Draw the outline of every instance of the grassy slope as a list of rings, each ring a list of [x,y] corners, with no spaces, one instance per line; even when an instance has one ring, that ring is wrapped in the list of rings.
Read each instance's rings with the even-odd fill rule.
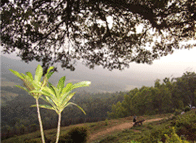
[[[125,118],[116,119],[105,121],[96,122],[92,123],[88,123],[73,125],[66,127],[61,127],[61,135],[62,135],[66,134],[69,129],[75,126],[87,126],[89,130],[90,136],[97,133],[105,130],[114,126],[124,123],[132,122],[132,117],[127,117]],[[13,143],[24,142],[33,139],[41,143],[40,135],[39,131],[32,133],[23,135],[10,138],[2,141],[2,143]],[[49,130],[45,130],[45,133],[48,139],[54,139],[56,135],[56,129],[51,129]],[[145,120],[156,118],[162,118],[168,116],[169,116],[169,114],[167,115],[162,115],[146,116],[142,116],[138,117],[138,120],[143,119],[147,119]],[[100,140],[104,138],[105,136],[110,135],[110,134],[109,134],[96,138],[96,140]],[[116,132],[112,132],[111,134],[115,134],[121,132],[119,131],[114,131]]]
[[[164,141],[164,134],[170,134],[172,130],[172,126],[175,126],[176,131],[178,135],[192,141],[195,140],[196,142],[196,111],[189,111],[182,115],[175,116],[171,117],[170,114],[162,115],[146,116],[142,116],[138,117],[138,120],[143,119],[149,120],[150,119],[161,118],[165,118],[164,119],[160,121],[144,123],[142,126],[138,126],[126,129],[122,131],[118,130],[109,133],[101,136],[99,136],[93,140],[89,141],[89,143],[130,143],[131,140],[148,143],[155,142],[157,142],[161,140]],[[87,126],[89,130],[90,136],[90,137],[95,134],[111,128],[112,127],[125,123],[132,122],[132,117],[125,117],[127,118],[114,119],[112,120],[96,122],[92,123],[88,123],[73,125],[66,127],[62,127],[61,130],[61,135],[65,135],[72,127],[77,126]],[[31,143],[33,141],[36,143],[40,142],[41,143],[40,134],[38,130],[37,132],[10,138],[6,140],[3,140],[2,143],[12,143],[27,142],[31,140]],[[56,134],[56,129],[52,129],[50,130],[46,130],[45,133],[48,139],[53,139],[54,141]]]
[[[164,120],[143,124],[145,125],[130,128],[120,132],[107,136],[96,141],[93,143],[130,143],[132,140],[137,141],[143,143],[156,143],[160,141],[165,141],[165,137],[164,133],[170,135],[172,131],[172,127],[175,127],[176,133],[183,139],[190,140],[188,141],[196,143],[196,109],[195,111],[191,111],[184,113],[186,114],[171,117],[167,119],[162,119]]]

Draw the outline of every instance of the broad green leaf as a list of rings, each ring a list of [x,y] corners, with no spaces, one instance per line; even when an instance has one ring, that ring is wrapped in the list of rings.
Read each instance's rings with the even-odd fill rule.
[[[39,66],[38,64],[35,74],[35,79],[34,77],[35,81],[40,81],[43,74],[43,69],[40,64]]]
[[[55,100],[57,100],[56,97],[52,96],[51,94],[46,92],[42,90],[43,91],[39,90],[33,90],[28,93],[33,93],[37,94],[35,93],[42,95],[42,94],[46,96],[50,97],[50,99]]]
[[[59,81],[57,87],[57,88],[59,91],[60,94],[62,90],[63,89],[65,80],[65,76],[63,76]]]
[[[31,90],[33,91],[29,91],[29,93],[36,93],[43,94],[44,92],[40,90],[39,91],[37,90]]]
[[[58,99],[59,95],[59,92],[57,88],[55,86],[51,85],[50,89],[54,92],[53,96],[54,94]]]
[[[40,108],[50,109],[51,110],[56,110],[54,108],[49,105],[39,105]],[[36,107],[36,105],[32,105],[29,107]]]
[[[42,95],[40,98],[46,102],[52,105],[52,106],[56,111],[57,109],[54,103],[49,97],[45,96],[45,99]]]
[[[48,84],[50,88],[52,85],[49,81]]]
[[[92,83],[89,81],[83,81],[78,83],[77,83],[72,86],[71,90],[75,89],[76,88],[88,86]]]
[[[26,75],[32,80],[33,80],[33,76],[30,72],[26,72]]]
[[[22,81],[24,82],[24,86],[30,91],[35,89],[33,85],[29,80],[25,79]]]
[[[67,87],[64,87],[61,94],[65,95],[63,94],[68,93],[71,91],[72,83],[69,83],[65,86]]]
[[[46,96],[44,97],[47,97],[52,100],[53,103],[57,105],[58,105],[58,100],[54,94],[50,94],[50,92],[47,92],[51,90],[45,90],[50,88],[46,87],[44,87],[43,91],[42,89],[42,94]]]
[[[64,108],[70,105],[75,105],[77,107],[86,115],[86,112],[78,105],[72,102],[68,102],[70,103],[66,104]]]
[[[54,72],[51,72],[47,74],[47,78],[49,79]]]
[[[72,93],[67,95],[63,97],[61,101],[61,105],[64,106],[66,104],[67,104],[68,101],[74,96],[75,92]]]
[[[54,96],[55,96],[55,93],[52,88],[51,90],[51,87],[48,87],[46,86],[42,88],[42,91],[46,92]]]
[[[18,85],[15,85],[15,86],[24,90],[28,92],[30,91],[26,88]]]
[[[31,80],[31,83],[36,90],[40,90],[41,88],[41,83],[42,82],[33,80],[32,82]]]
[[[45,87],[47,85],[48,81],[48,79],[46,75],[45,75],[42,82],[42,87]]]
[[[47,74],[53,69],[55,68],[52,66],[50,67],[49,67],[46,74]]]
[[[11,69],[9,69],[12,73],[21,79],[24,79],[23,75],[22,77],[21,74],[16,71],[15,71]]]

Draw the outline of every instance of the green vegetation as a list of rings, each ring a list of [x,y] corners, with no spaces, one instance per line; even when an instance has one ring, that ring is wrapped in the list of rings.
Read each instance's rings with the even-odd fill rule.
[[[90,143],[111,143],[109,142],[116,143],[153,143],[151,142],[160,143],[178,143],[182,142],[183,143],[194,142],[196,137],[196,115],[194,110],[189,111],[182,115],[173,116],[167,115],[145,116],[139,117],[138,116],[139,120],[144,117],[146,120],[154,118],[166,117],[162,120],[153,122],[145,122],[142,126],[138,126],[126,129],[122,131],[116,131],[109,134],[105,134],[105,137],[100,136],[100,137],[93,141],[87,142]],[[103,121],[92,123],[86,123],[82,125],[71,126],[67,127],[62,127],[60,136],[59,143],[64,141],[71,142],[71,140],[76,138],[75,136],[81,137],[84,142],[88,139],[94,134],[105,130],[122,123],[130,122],[130,118],[122,118],[118,119],[108,120],[108,126],[105,126],[105,121]],[[42,142],[38,131],[34,133],[28,134],[20,136],[16,136],[2,141],[2,143],[18,143],[18,141],[30,143],[37,143]],[[55,137],[56,131],[57,130],[54,129],[50,130],[45,130],[46,139],[52,143],[56,142],[55,141]]]
[[[196,74],[193,72],[185,72],[182,77],[175,79],[171,79],[165,78],[162,83],[158,79],[155,83],[155,87],[143,87],[139,89],[134,89],[129,92],[109,93],[101,93],[91,94],[84,92],[75,95],[70,101],[79,105],[84,109],[87,114],[86,116],[76,108],[76,109],[68,107],[66,111],[62,111],[62,124],[60,137],[67,134],[68,130],[64,130],[64,126],[81,123],[85,123],[90,132],[90,135],[99,131],[106,129],[124,122],[132,122],[132,115],[135,114],[138,116],[138,120],[142,119],[159,118],[161,114],[165,114],[167,113],[174,114],[174,117],[153,123],[144,124],[143,126],[125,130],[122,132],[117,132],[105,138],[100,138],[99,141],[104,142],[110,141],[115,142],[125,142],[125,143],[133,141],[142,142],[156,142],[160,141],[165,142],[167,135],[169,136],[168,141],[171,137],[171,135],[176,136],[171,128],[175,126],[175,132],[183,142],[183,140],[193,141],[196,137],[195,126],[195,115],[193,111],[190,111],[190,105],[195,105],[196,101]],[[24,140],[21,135],[30,133],[38,130],[38,123],[35,115],[37,111],[29,106],[33,104],[33,100],[32,96],[20,95],[11,100],[6,102],[5,106],[2,106],[2,139],[6,142],[11,137],[17,135],[16,140]],[[44,130],[55,128],[58,122],[57,117],[52,111],[41,109],[41,112],[43,117],[43,122]],[[49,130],[45,132],[46,138],[53,141],[57,132],[53,130],[48,134]],[[29,136],[27,140],[40,140],[40,136],[32,135],[35,137]],[[40,104],[44,104],[46,103],[40,99]],[[186,114],[181,115],[182,110]],[[110,120],[110,118],[117,118],[114,120]],[[96,122],[98,123],[87,123],[89,122]]]
[[[45,74],[43,79],[41,83],[40,81],[43,75],[43,69],[39,64],[36,69],[35,75],[33,80],[33,76],[30,72],[26,72],[26,75],[22,73],[21,74],[16,71],[15,71],[11,69],[10,70],[12,73],[23,81],[25,87],[24,87],[17,85],[16,86],[26,91],[32,96],[35,98],[36,102],[37,111],[38,119],[40,127],[41,136],[42,138],[42,142],[45,143],[43,127],[41,118],[39,106],[39,102],[38,100],[41,96],[41,94],[39,93],[29,93],[33,90],[40,90],[48,84],[48,80],[50,77],[54,72],[49,72],[55,67],[49,67],[46,74]]]
[[[85,110],[86,116],[75,107],[68,106],[67,109],[62,112],[62,123],[61,121],[62,126],[67,126],[73,124],[88,122],[95,122],[107,119],[107,111],[111,111],[112,104],[114,104],[118,101],[122,101],[123,97],[126,93],[125,92],[107,93],[99,93],[91,94],[84,92],[79,92],[81,93],[76,93],[74,97],[70,101],[75,103],[81,106]],[[14,100],[8,101],[6,102],[6,106],[2,106],[1,109],[2,135],[2,139],[5,139],[15,135],[20,135],[29,133],[37,131],[39,128],[36,116],[35,116],[37,112],[35,108],[29,107],[34,104],[35,105],[33,96],[29,96],[24,93],[14,98]],[[48,110],[40,109],[41,114],[43,118],[42,119],[44,130],[49,129],[56,128],[57,122],[57,116],[55,112]],[[39,101],[40,104],[46,104],[41,98]],[[24,132],[22,130],[23,127],[25,127]]]
[[[182,77],[175,79],[164,78],[163,83],[160,82],[160,80],[156,80],[154,87],[145,87],[145,86],[141,88],[140,89],[136,88],[132,90],[126,95],[125,94],[124,99],[121,103],[120,101],[112,106],[112,112],[108,112],[108,116],[111,118],[117,118],[129,116],[134,114],[139,115],[151,115],[156,114],[171,113],[176,112],[177,115],[183,111],[189,111],[190,109],[189,105],[194,106],[196,105],[196,73],[194,72],[185,72]]]
[[[92,143],[106,143],[110,142],[115,143],[128,143],[132,141],[134,141],[140,143],[153,143],[151,142],[158,143],[162,143],[160,142],[169,143],[183,143],[194,142],[196,138],[196,111],[191,111],[184,113],[186,114],[180,115],[179,115],[167,118],[160,121],[145,123],[141,126],[133,127],[117,133],[107,136],[104,138],[95,141]]]
[[[86,143],[88,138],[89,133],[87,127],[75,127],[71,129],[64,135],[66,136],[61,136],[59,142],[60,143]]]
[[[45,95],[45,97],[41,97],[43,100],[52,105],[39,105],[39,107],[44,108],[51,110],[54,110],[58,115],[58,122],[56,143],[58,143],[59,139],[60,131],[61,117],[61,113],[64,109],[66,107],[69,105],[74,105],[78,107],[84,114],[86,114],[84,110],[79,106],[76,104],[72,102],[67,102],[74,96],[75,92],[71,93],[72,90],[77,88],[82,87],[88,86],[92,83],[88,81],[86,81],[80,82],[73,85],[72,83],[68,83],[65,87],[64,83],[65,81],[65,76],[59,80],[57,87],[52,86],[51,83],[49,87],[42,87],[44,88],[40,91],[41,90],[34,90],[29,93],[36,93]]]
[[[34,78],[33,80],[33,76],[30,72],[26,72],[26,75],[22,73],[21,74],[11,69],[10,70],[13,74],[20,78],[23,82],[25,87],[24,87],[17,85],[16,86],[26,91],[32,96],[34,97],[36,101],[36,105],[32,107],[37,107],[38,121],[39,121],[42,143],[45,143],[45,140],[43,128],[39,107],[48,109],[53,110],[55,110],[59,117],[58,119],[58,123],[56,139],[56,143],[58,143],[60,134],[61,114],[61,113],[64,109],[66,107],[71,104],[76,106],[80,109],[86,114],[82,108],[76,104],[68,101],[73,97],[75,93],[71,93],[72,90],[81,87],[88,86],[92,83],[88,81],[86,81],[80,82],[73,85],[72,83],[68,83],[66,87],[64,87],[65,77],[65,76],[60,79],[58,83],[57,87],[54,87],[51,83],[47,88],[48,80],[54,72],[49,72],[55,67],[49,67],[46,74],[45,74],[43,79],[41,83],[40,81],[43,75],[43,68],[39,65],[38,64],[35,74]],[[52,105],[39,105],[38,99],[41,97],[44,101]],[[23,134],[25,129],[24,125],[23,124],[22,129]],[[41,96],[42,94],[46,97]]]

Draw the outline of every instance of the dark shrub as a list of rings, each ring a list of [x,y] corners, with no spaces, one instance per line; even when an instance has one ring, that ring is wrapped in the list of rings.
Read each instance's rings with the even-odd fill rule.
[[[59,143],[86,143],[88,138],[88,131],[87,127],[75,127],[71,129],[70,130],[66,135],[62,136],[60,136],[60,138]]]
[[[182,110],[178,109],[175,109],[174,115],[176,115],[176,116],[180,114],[181,114]]]
[[[185,112],[190,111],[190,107],[188,106],[187,105],[184,109]]]

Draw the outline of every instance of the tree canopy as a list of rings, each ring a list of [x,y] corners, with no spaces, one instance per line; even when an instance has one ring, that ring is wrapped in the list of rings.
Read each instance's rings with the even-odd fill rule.
[[[19,50],[18,54],[26,63],[33,60],[42,61],[42,66],[47,67],[57,62],[61,62],[61,67],[74,70],[74,63],[81,58],[87,67],[92,68],[96,65],[101,65],[109,70],[116,69],[122,69],[129,66],[131,62],[151,64],[153,60],[172,53],[174,49],[191,48],[196,45],[185,42],[195,38],[196,28],[196,5],[195,0],[32,0],[18,0],[12,1],[6,0],[1,2],[1,41],[4,53],[9,53],[13,52],[17,49]]]

